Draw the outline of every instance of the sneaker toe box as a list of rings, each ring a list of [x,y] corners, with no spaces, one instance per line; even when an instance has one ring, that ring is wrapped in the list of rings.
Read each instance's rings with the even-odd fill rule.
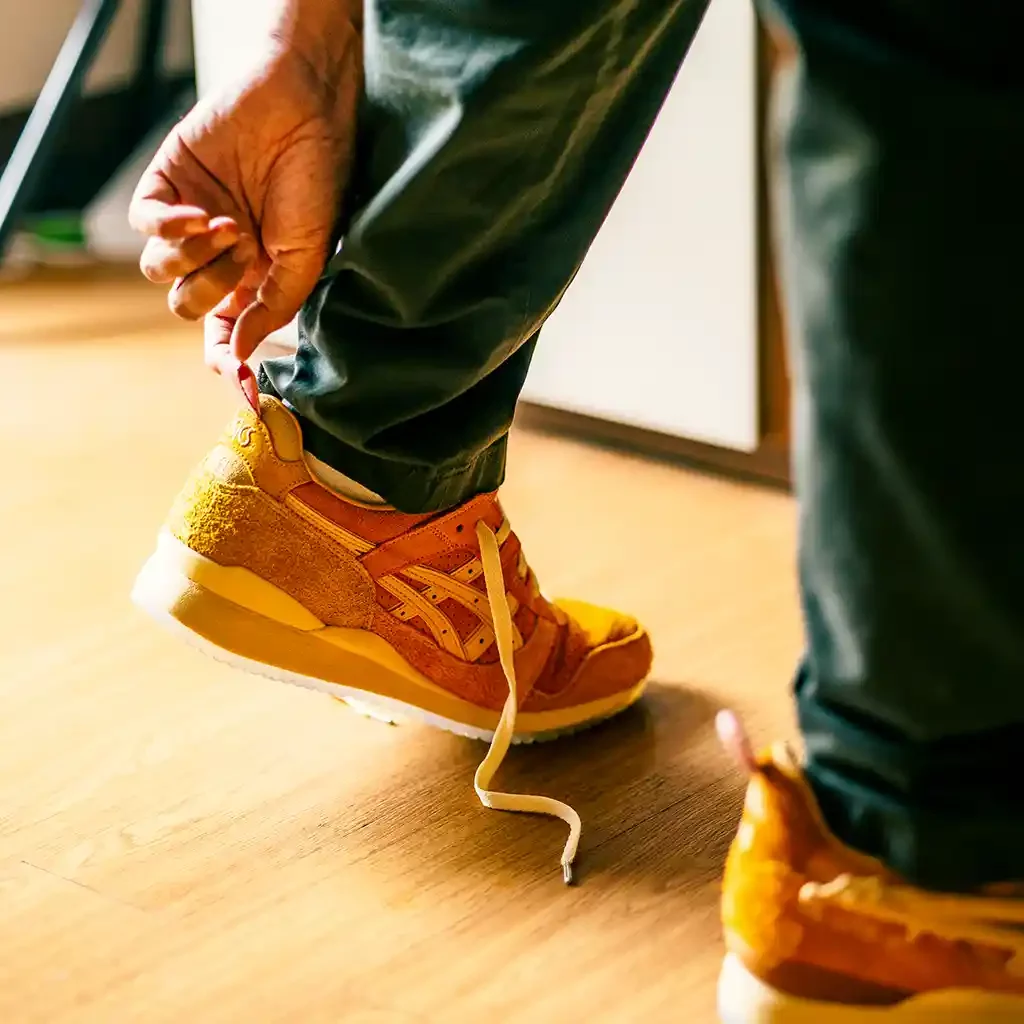
[[[616,611],[576,601],[558,601],[557,606],[573,618],[587,637],[589,649],[570,680],[556,693],[532,693],[524,706],[524,710],[550,710],[597,702],[634,689],[647,678],[652,662],[652,646],[647,632],[634,618]]]

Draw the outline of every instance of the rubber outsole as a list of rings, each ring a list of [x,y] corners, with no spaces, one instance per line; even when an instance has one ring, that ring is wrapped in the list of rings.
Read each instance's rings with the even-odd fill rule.
[[[195,618],[195,605],[203,608],[202,621],[216,622],[235,647],[242,647],[246,638],[251,640],[272,630],[281,630],[281,624],[264,618],[205,589],[183,575],[162,556],[160,547],[139,573],[132,594],[133,603],[159,624],[215,660],[248,673],[328,694],[364,716],[391,724],[414,721],[466,738],[486,742],[493,738],[493,730],[432,712],[415,704],[378,693],[289,669],[272,662],[249,657],[201,632],[184,619]],[[603,712],[600,704],[582,720],[559,727],[516,732],[512,743],[521,744],[549,741],[582,731],[625,710],[639,699],[646,685],[642,683],[618,698],[618,702]],[[231,632],[232,619],[239,619],[247,632],[240,638]],[[308,635],[295,633],[295,642],[308,642]],[[435,698],[440,691],[431,685],[428,695]],[[328,650],[328,655],[344,656],[344,651]],[[475,714],[482,714],[481,709],[472,708]]]

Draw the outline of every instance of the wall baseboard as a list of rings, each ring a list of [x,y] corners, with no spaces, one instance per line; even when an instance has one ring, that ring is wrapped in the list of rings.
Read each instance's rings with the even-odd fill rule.
[[[623,452],[663,460],[744,481],[766,485],[788,491],[792,487],[787,436],[766,436],[756,452],[744,453],[647,429],[524,401],[517,407],[516,424],[534,431],[573,438]]]
[[[49,211],[76,211],[84,209],[143,139],[152,124],[142,124],[137,116],[136,94],[129,84],[122,88],[89,95],[78,100],[62,138],[58,140],[50,165],[37,187],[28,209],[29,213]],[[29,115],[29,108],[0,112],[0,168],[6,165]],[[190,72],[169,77],[162,82],[160,116],[186,89],[194,88],[194,76]]]

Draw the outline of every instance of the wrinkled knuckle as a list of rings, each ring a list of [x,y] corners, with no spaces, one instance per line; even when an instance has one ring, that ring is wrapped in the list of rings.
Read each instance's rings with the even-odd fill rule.
[[[281,282],[273,278],[267,278],[259,288],[258,297],[259,301],[270,311],[277,314],[286,315],[298,308],[305,296],[295,294],[295,288],[287,287]]]

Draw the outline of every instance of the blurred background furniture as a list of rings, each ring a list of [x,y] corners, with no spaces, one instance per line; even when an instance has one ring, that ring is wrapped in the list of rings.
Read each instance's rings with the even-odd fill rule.
[[[45,211],[64,211],[71,223],[165,114],[169,106],[192,82],[188,5],[180,0],[35,0],[32,18],[26,17],[21,0],[0,0],[0,21],[19,28],[0,41],[0,160],[5,161],[0,178],[0,259],[29,214]],[[4,5],[13,7],[5,17]]]

